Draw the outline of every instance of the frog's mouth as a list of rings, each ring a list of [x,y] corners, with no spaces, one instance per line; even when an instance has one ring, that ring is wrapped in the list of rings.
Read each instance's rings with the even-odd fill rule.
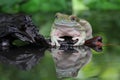
[[[54,23],[55,26],[60,27],[66,27],[71,28],[80,26],[80,24],[78,23],[73,22],[67,23],[69,22],[66,22],[62,23]]]

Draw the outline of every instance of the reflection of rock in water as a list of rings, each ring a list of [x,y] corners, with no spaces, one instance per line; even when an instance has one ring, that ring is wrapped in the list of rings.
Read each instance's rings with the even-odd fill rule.
[[[51,49],[52,53],[56,66],[56,70],[58,77],[62,78],[65,77],[73,77],[77,76],[78,72],[83,66],[89,62],[92,56],[90,49],[91,48],[89,48],[85,46],[80,46],[82,47],[77,48],[79,47],[73,48],[75,47],[69,47],[64,50],[64,47],[63,49],[59,48],[55,48]]]
[[[43,58],[45,49],[44,48],[40,48],[26,47],[22,47],[20,48],[14,48],[10,50],[6,51],[7,50],[3,51],[0,51],[0,62],[1,62],[8,65],[9,64],[16,66],[21,69],[24,70],[29,70],[38,63],[42,56]]]

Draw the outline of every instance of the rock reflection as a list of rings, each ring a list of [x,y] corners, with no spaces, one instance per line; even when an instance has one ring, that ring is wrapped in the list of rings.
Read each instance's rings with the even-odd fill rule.
[[[4,50],[0,51],[0,62],[6,64],[10,64],[15,66],[19,68],[20,69],[25,70],[29,70],[38,63],[42,56],[43,58],[44,54],[45,48],[38,48],[28,47],[29,46],[25,47],[13,48],[9,50],[8,48],[8,50]]]
[[[82,47],[67,47],[53,48],[51,49],[52,55],[54,59],[54,61],[56,65],[56,69],[57,75],[59,78],[68,77],[73,77],[77,76],[79,70],[89,62],[92,56],[90,48],[89,48],[85,46],[80,46]]]
[[[79,70],[89,62],[92,56],[90,48],[86,46],[82,46],[78,47],[67,46],[67,47],[54,48],[50,48],[52,56],[53,56],[54,61],[56,65],[56,71],[57,75],[59,78],[68,77],[73,77],[77,76]],[[46,48],[34,47],[34,49],[32,45],[31,47],[29,46],[25,46],[23,47],[18,47],[17,49],[17,47],[5,50],[0,50],[0,63],[7,64],[8,66],[8,64],[18,67],[20,69],[25,70],[29,70],[33,68],[36,64],[38,64],[42,57],[43,59],[45,50],[47,50]]]

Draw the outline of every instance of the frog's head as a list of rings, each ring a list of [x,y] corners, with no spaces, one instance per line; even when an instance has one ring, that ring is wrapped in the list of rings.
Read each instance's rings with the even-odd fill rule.
[[[79,18],[76,16],[72,15],[68,15],[60,13],[56,13],[55,18],[54,25],[57,27],[68,27],[72,28],[73,27],[80,26],[79,22]]]

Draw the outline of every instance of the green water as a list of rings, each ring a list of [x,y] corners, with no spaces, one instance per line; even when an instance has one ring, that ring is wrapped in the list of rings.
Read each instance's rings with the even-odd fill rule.
[[[59,48],[44,49],[38,48],[33,49],[29,48],[17,48],[6,51],[1,51],[0,54],[0,80],[119,80],[120,78],[120,66],[119,61],[120,63],[119,54],[111,52],[103,53],[105,52],[104,50],[101,52],[96,52],[93,50],[91,50],[87,47],[83,46],[81,47],[77,47]]]

